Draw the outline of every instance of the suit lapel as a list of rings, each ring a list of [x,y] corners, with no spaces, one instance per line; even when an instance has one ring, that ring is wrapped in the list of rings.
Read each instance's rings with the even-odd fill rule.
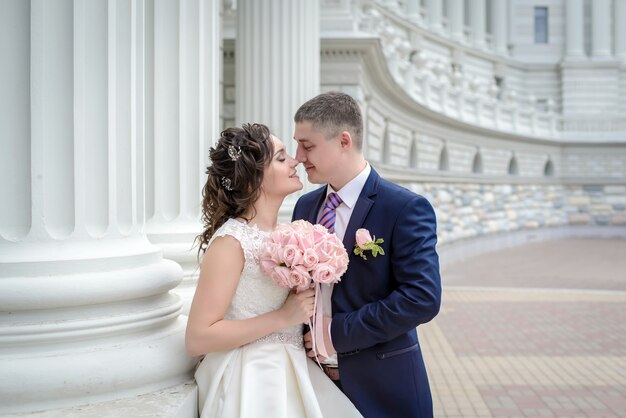
[[[350,256],[356,240],[356,232],[362,225],[374,202],[373,198],[377,192],[379,180],[379,174],[372,168],[367,180],[362,190],[356,203],[344,235],[343,243]]]
[[[311,224],[316,224],[318,220],[317,218],[320,209],[325,200],[326,196],[326,187],[320,187],[317,191],[319,194],[315,200],[315,204],[310,206],[308,214],[307,219]]]

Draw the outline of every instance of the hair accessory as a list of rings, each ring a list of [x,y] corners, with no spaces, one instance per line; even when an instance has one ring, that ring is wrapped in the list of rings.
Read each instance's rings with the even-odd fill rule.
[[[228,150],[228,154],[232,161],[237,161],[241,155],[241,148],[238,146],[229,145]]]
[[[232,191],[232,186],[231,188],[232,183],[230,178],[224,177],[221,178],[221,183],[224,188],[228,191]]]

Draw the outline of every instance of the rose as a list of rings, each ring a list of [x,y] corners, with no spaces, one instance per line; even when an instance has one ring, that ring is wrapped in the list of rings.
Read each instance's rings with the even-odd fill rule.
[[[346,271],[349,260],[346,251],[340,252],[338,251],[335,256],[329,259],[328,264],[335,269],[335,273],[338,278],[342,276]]]
[[[337,273],[335,267],[327,263],[319,263],[313,272],[312,278],[314,282],[319,283],[326,284],[331,283],[335,281],[337,277]]]
[[[297,287],[298,290],[304,290],[310,287],[311,277],[308,271],[304,266],[300,265],[295,265],[291,270],[289,274],[289,278],[291,285]]]
[[[307,248],[304,252],[303,256],[302,261],[303,266],[309,271],[315,268],[319,262],[319,258],[314,248]]]
[[[366,244],[373,241],[372,237],[367,229],[361,228],[356,231],[356,243],[358,247],[362,249],[366,249]]]
[[[282,252],[283,257],[282,258],[287,266],[290,267],[301,263],[302,259],[302,251],[295,245],[290,244],[285,246]]]
[[[293,245],[297,244],[297,239],[293,231],[289,229],[283,228],[280,229],[275,232],[277,233],[278,243],[283,246],[289,245]]]
[[[292,284],[290,278],[290,269],[285,267],[277,266],[272,272],[270,276],[279,286],[287,288],[291,288]]]
[[[297,234],[297,241],[299,246],[303,251],[306,249],[312,248],[314,245],[314,238],[313,234],[309,231],[302,231]]]
[[[271,241],[267,242],[263,252],[260,258],[263,260],[269,259],[278,265],[285,263],[283,257],[283,252],[280,244],[274,242],[270,240]]]
[[[332,241],[329,237],[329,234],[320,241],[315,245],[315,250],[318,257],[319,262],[325,262],[329,260],[333,256],[335,252],[335,246]]]
[[[379,244],[383,244],[384,239],[380,238],[372,237],[368,230],[361,228],[356,231],[355,241],[355,247],[353,253],[356,255],[358,255],[365,260],[367,260],[366,251],[370,251],[373,257],[377,257],[377,255],[385,255],[385,251]]]
[[[316,223],[313,227],[313,231],[314,243],[316,245],[320,242],[324,240],[325,238],[329,233],[327,229],[321,225]]]
[[[271,276],[274,270],[279,265],[270,258],[264,258],[260,260],[260,267],[262,271],[266,274]]]
[[[297,233],[306,232],[310,229],[310,225],[311,224],[306,221],[302,220],[296,220],[290,224],[291,229]]]

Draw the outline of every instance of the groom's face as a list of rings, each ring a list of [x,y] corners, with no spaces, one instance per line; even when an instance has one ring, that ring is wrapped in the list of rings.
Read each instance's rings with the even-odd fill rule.
[[[297,142],[296,160],[302,163],[306,171],[309,182],[314,184],[333,183],[334,176],[340,168],[339,166],[341,149],[340,142],[338,138],[327,139],[325,134],[321,131],[314,129],[311,122],[305,121],[296,123],[294,138]]]

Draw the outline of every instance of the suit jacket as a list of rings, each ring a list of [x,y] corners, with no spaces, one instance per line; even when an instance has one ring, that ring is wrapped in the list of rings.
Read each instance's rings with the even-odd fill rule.
[[[365,417],[433,417],[431,394],[416,330],[417,326],[433,319],[438,314],[441,298],[441,287],[438,256],[436,252],[436,221],[433,208],[425,198],[383,179],[372,169],[356,204],[346,229],[343,243],[350,256],[348,270],[334,288],[332,296],[332,309],[331,338],[337,352],[342,389]],[[301,197],[294,208],[293,220],[304,219],[317,224],[317,216],[326,196],[326,185]],[[366,261],[353,253],[356,230],[365,227],[375,238],[384,238],[383,248],[386,255],[368,256]]]

